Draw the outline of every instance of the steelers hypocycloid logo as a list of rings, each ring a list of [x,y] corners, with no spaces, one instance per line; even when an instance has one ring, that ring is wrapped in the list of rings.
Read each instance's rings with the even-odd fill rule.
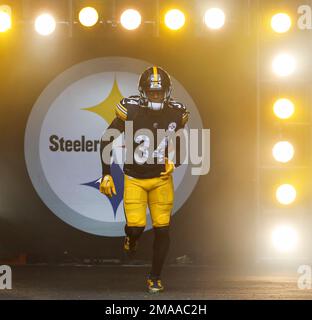
[[[25,159],[30,178],[39,196],[53,213],[65,222],[78,229],[93,234],[107,236],[120,236],[124,235],[125,218],[123,208],[123,185],[124,179],[121,165],[113,163],[111,168],[117,191],[117,195],[112,198],[107,197],[99,192],[99,182],[101,177],[100,148],[99,140],[103,133],[115,116],[115,105],[123,98],[137,93],[138,78],[141,72],[152,64],[139,60],[117,57],[90,60],[79,64],[65,71],[49,84],[37,100],[29,117],[25,134]],[[189,165],[183,165],[174,172],[175,192],[175,200],[174,213],[180,208],[190,195],[197,181],[198,176],[191,176]],[[191,113],[190,128],[202,128],[201,120],[195,104],[184,88],[173,78],[175,98],[186,104]],[[146,231],[152,226],[148,210]],[[117,148],[122,146],[122,137],[118,137],[116,144]]]

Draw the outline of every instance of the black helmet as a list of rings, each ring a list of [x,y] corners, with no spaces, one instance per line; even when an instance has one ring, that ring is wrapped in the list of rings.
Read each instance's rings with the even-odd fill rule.
[[[172,83],[169,75],[166,71],[159,67],[153,66],[145,70],[141,75],[139,81],[138,89],[140,93],[141,97],[146,105],[150,108],[154,110],[159,110],[163,108],[165,102],[167,102],[170,98],[171,93],[172,89]]]

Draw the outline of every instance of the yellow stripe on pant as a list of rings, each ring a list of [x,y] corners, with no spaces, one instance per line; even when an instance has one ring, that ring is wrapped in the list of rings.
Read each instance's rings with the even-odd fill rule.
[[[142,227],[146,225],[146,216],[147,204],[149,207],[153,225],[153,227],[159,227],[168,226],[170,222],[170,218],[174,200],[174,188],[172,175],[167,179],[163,179],[159,177],[144,179],[138,179],[125,175],[124,190],[124,206],[127,223],[128,226]]]

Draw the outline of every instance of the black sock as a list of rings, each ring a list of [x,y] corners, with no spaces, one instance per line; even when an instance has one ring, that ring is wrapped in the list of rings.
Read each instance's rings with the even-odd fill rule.
[[[169,231],[169,226],[165,226],[167,227],[162,227],[154,228],[154,237],[153,250],[152,269],[150,274],[152,278],[153,277],[159,278],[161,274],[162,268],[169,249],[170,242]]]

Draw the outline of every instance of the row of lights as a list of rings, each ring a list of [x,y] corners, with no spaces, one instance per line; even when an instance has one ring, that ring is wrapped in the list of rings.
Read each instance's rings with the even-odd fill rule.
[[[211,29],[221,29],[225,23],[225,13],[219,8],[210,8],[205,13],[203,19],[207,27]],[[120,15],[120,22],[123,27],[128,30],[132,30],[136,29],[141,25],[142,19],[141,14],[136,9],[127,9]],[[165,15],[164,21],[167,27],[173,30],[177,30],[183,27],[185,23],[185,15],[180,9],[171,9]],[[278,13],[273,16],[271,20],[271,26],[274,31],[278,33],[284,33],[290,30],[292,24],[291,19],[286,13]],[[55,30],[56,22],[53,16],[49,14],[43,14],[36,19],[36,29],[39,33],[44,35],[52,33]],[[97,10],[92,7],[85,7],[79,11],[79,20],[82,25],[86,27],[91,27],[97,24],[99,20],[99,15]],[[6,5],[0,6],[0,32],[4,32],[10,29],[12,25],[11,18],[11,8]]]
[[[282,77],[286,77],[290,75],[295,71],[297,64],[295,58],[291,54],[285,53],[281,53],[275,57],[272,63],[272,68],[274,73],[278,76]],[[292,25],[291,19],[289,15],[285,13],[276,13],[271,19],[271,26],[274,32],[281,34],[289,31]]]
[[[293,251],[298,243],[298,233],[291,225],[280,225],[273,230],[271,239],[274,247],[280,252],[284,253]],[[272,64],[273,73],[280,77],[286,77],[291,75],[296,69],[296,61],[294,57],[287,53],[281,53],[273,59]],[[273,158],[278,162],[283,163],[287,163],[293,159],[295,151],[293,145],[288,141],[279,141],[273,146],[272,151]],[[276,117],[282,120],[289,119],[293,114],[295,110],[293,102],[286,98],[281,98],[276,101],[273,106],[273,111]],[[289,205],[295,201],[297,194],[295,187],[290,184],[286,183],[279,186],[276,190],[275,194],[277,201],[281,204],[286,206]],[[292,25],[291,17],[285,13],[278,13],[271,17],[271,28],[277,33],[282,34],[288,32]]]
[[[54,32],[56,28],[56,19],[50,14],[46,13],[39,16],[35,19],[35,30],[41,35],[47,36]],[[120,23],[126,30],[135,30],[142,24],[142,18],[140,12],[134,9],[127,9],[120,15]],[[219,29],[225,24],[225,14],[220,8],[209,8],[204,15],[204,22],[209,29]],[[167,11],[164,17],[164,22],[167,27],[172,30],[180,30],[185,24],[185,15],[180,9],[172,9]],[[78,16],[80,23],[87,28],[95,26],[99,21],[99,15],[97,10],[92,7],[86,7],[81,9]],[[4,32],[10,29],[12,25],[11,18],[11,10],[9,6],[3,6],[0,9],[0,32]]]

